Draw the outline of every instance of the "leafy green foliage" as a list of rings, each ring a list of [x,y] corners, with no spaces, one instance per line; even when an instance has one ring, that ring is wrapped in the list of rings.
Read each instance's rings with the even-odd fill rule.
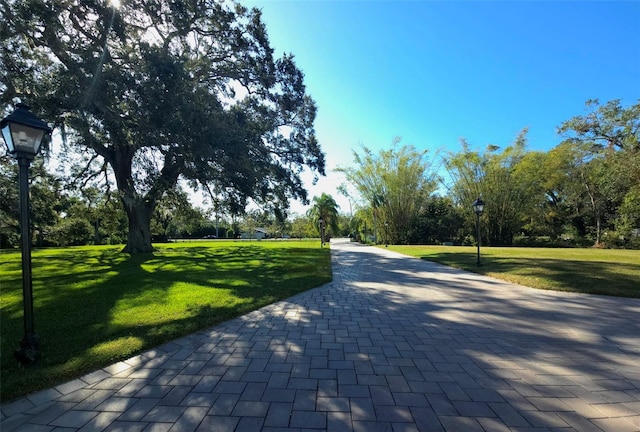
[[[400,146],[400,139],[396,138],[391,149],[374,154],[370,149],[363,147],[361,154],[354,151],[355,167],[339,169],[364,200],[372,216],[373,228],[375,233],[386,231],[392,243],[407,243],[417,220],[418,213],[425,199],[436,190],[437,176],[428,160],[426,151],[419,151],[409,145]]]
[[[629,216],[623,203],[633,201],[634,189],[640,185],[640,102],[627,108],[622,107],[619,100],[613,100],[601,106],[597,100],[591,100],[586,102],[586,107],[589,112],[583,116],[577,116],[563,123],[558,130],[566,139],[566,144],[578,150],[577,171],[568,175],[576,186],[575,202],[579,212],[582,207],[589,210],[588,217],[592,218],[595,226],[595,243],[600,244],[603,237],[603,232],[608,229],[620,231],[615,237],[623,236],[629,237]]]
[[[640,227],[634,211],[634,190],[640,183],[640,148],[637,143],[640,136],[640,103],[624,108],[617,99],[601,106],[597,101],[587,101],[588,114],[576,117],[562,124],[558,130],[566,139],[548,152],[529,152],[526,148],[526,128],[511,146],[501,149],[490,145],[484,153],[472,151],[467,143],[463,140],[463,151],[448,156],[446,164],[452,180],[451,195],[459,205],[468,208],[476,196],[482,196],[486,204],[481,226],[483,239],[493,245],[512,245],[516,235],[534,236],[550,236],[553,241],[572,238],[576,243],[588,242],[613,247],[634,247],[638,236],[636,229]],[[466,217],[466,231],[471,233],[475,215],[469,210]]]
[[[611,100],[602,106],[597,99],[586,101],[585,108],[590,111],[585,115],[575,117],[561,124],[558,129],[559,133],[567,136],[572,140],[591,144],[599,149],[614,148],[632,151],[640,151],[640,100],[636,104],[626,108],[622,107],[619,99]]]
[[[475,227],[476,216],[471,209],[471,205],[477,197],[482,197],[486,204],[484,212],[481,235],[485,236],[491,245],[508,245],[512,243],[515,234],[521,226],[527,210],[527,203],[531,202],[532,191],[531,186],[517,169],[526,154],[526,129],[524,129],[512,145],[499,152],[499,147],[489,146],[484,153],[473,152],[466,140],[462,142],[463,150],[456,154],[451,154],[446,161],[446,166],[453,183],[451,190],[454,200],[466,209],[466,222],[469,232]]]
[[[49,234],[49,241],[58,246],[76,246],[89,244],[94,234],[93,228],[87,220],[78,218],[67,218],[57,225]]]
[[[119,253],[118,249],[106,246],[35,250],[33,256],[33,279],[35,328],[41,340],[43,358],[38,366],[21,370],[11,354],[17,348],[22,335],[22,307],[20,254],[16,252],[0,252],[0,276],[2,280],[0,295],[2,400],[48,387],[131,356],[143,350],[221,322],[332,280],[329,249],[320,249],[315,242],[274,242],[221,242],[181,243],[158,246],[156,253],[131,255]]]
[[[307,213],[319,234],[321,232],[320,219],[322,219],[325,229],[325,236],[336,236],[339,232],[338,221],[338,206],[334,199],[331,195],[322,192],[321,196],[313,198],[313,205]]]
[[[460,208],[456,206],[450,197],[431,196],[426,201],[423,209],[420,213],[416,231],[412,236],[412,243],[433,244],[441,244],[446,242],[463,243],[464,232],[461,228],[464,221],[464,215]]]
[[[208,222],[207,218],[200,209],[194,208],[190,202],[187,193],[177,188],[166,192],[156,207],[153,214],[151,227],[154,238],[160,239],[177,238],[189,238],[194,234],[200,232]]]
[[[0,2],[0,39],[0,82],[4,86],[0,101],[5,107],[16,97],[26,98],[40,116],[55,123],[64,136],[73,173],[86,180],[115,182],[128,220],[128,252],[151,252],[151,218],[159,200],[183,178],[192,184],[212,188],[232,214],[242,213],[249,199],[282,213],[291,199],[308,200],[300,176],[305,167],[324,175],[324,158],[312,128],[317,108],[304,87],[304,78],[290,54],[275,59],[259,11],[231,3],[187,1],[135,0],[124,2],[120,8],[110,7],[107,1],[52,0],[12,1]]]
[[[62,185],[60,179],[46,171],[42,158],[32,162],[29,172],[30,208],[30,220],[35,236],[35,244],[42,244],[45,238],[45,234],[58,222],[60,212],[64,205],[64,198],[62,192]],[[0,247],[13,247],[18,244],[19,234],[19,204],[18,181],[18,166],[15,159],[6,154],[0,157]]]

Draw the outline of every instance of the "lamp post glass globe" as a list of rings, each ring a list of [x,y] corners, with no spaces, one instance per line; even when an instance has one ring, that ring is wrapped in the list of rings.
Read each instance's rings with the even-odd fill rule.
[[[32,281],[31,276],[31,235],[29,219],[29,200],[28,169],[31,161],[39,151],[42,143],[50,136],[52,129],[29,111],[29,107],[23,104],[17,104],[15,110],[9,115],[0,121],[0,128],[9,153],[17,159],[19,167],[20,226],[21,240],[23,296],[24,318],[24,335],[19,349],[15,351],[14,356],[23,365],[29,365],[35,363],[40,357],[39,339],[34,329]]]
[[[483,200],[482,199],[478,197],[474,202],[472,205],[474,211],[477,215],[481,215],[483,213],[485,204]]]
[[[2,131],[2,135],[6,143],[9,153],[18,158],[22,154],[33,157],[38,153],[44,140],[52,131],[49,126],[29,111],[29,106],[22,104],[17,104],[16,109],[9,115],[0,121],[0,127]]]

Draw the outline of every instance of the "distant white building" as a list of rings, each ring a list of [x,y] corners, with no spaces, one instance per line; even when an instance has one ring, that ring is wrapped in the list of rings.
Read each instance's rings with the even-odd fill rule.
[[[242,232],[241,235],[241,239],[254,239],[261,240],[268,237],[268,231],[264,228],[256,227],[258,228],[254,228],[253,234],[248,233],[246,232]]]

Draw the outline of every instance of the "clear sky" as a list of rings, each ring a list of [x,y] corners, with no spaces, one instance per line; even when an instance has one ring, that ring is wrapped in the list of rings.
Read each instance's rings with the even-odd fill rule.
[[[574,116],[584,114],[584,102],[589,99],[621,99],[624,106],[636,103],[640,97],[640,2],[540,1],[304,1],[252,0],[241,3],[261,9],[271,42],[278,56],[285,52],[294,54],[298,65],[304,73],[308,91],[318,105],[316,132],[327,159],[327,176],[313,188],[309,182],[310,198],[324,192],[334,195],[343,212],[349,212],[349,203],[334,190],[342,180],[332,169],[352,165],[352,151],[363,145],[375,150],[390,148],[394,136],[402,136],[402,143],[425,149],[435,158],[438,151],[459,151],[459,138],[465,137],[474,149],[482,150],[489,144],[507,147],[524,127],[529,127],[529,150],[548,150],[561,142],[555,127]],[[305,208],[294,204],[293,210],[301,213]]]

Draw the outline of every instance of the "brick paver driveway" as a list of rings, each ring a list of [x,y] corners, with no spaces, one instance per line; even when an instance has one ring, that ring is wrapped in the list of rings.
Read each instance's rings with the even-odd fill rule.
[[[396,254],[387,250],[337,241],[332,243],[334,282],[174,342],[60,386],[2,406],[1,430],[55,431],[168,431],[274,431],[278,430],[379,431],[640,431],[640,300],[539,291],[502,282]]]

